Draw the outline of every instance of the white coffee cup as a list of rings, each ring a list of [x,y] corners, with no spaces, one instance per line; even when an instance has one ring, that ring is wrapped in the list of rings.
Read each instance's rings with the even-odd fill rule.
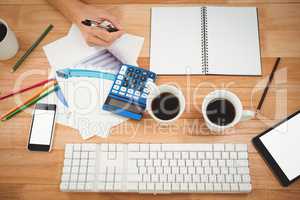
[[[16,37],[14,32],[12,31],[4,20],[0,19],[0,23],[4,24],[6,28],[7,32],[2,41],[0,41],[0,60],[6,60],[11,58],[16,55],[16,54],[19,49],[19,45]]]
[[[152,118],[156,120],[158,122],[164,124],[170,123],[176,121],[183,113],[185,109],[185,99],[183,94],[180,89],[172,85],[168,85],[166,84],[158,86],[157,86],[153,83],[147,86],[150,88],[150,93],[146,103],[147,105],[146,109]],[[162,93],[170,93],[177,97],[179,101],[179,111],[177,115],[173,118],[168,120],[164,120],[157,117],[152,109],[152,103],[154,99]]]
[[[204,99],[202,105],[202,113],[207,126],[211,131],[220,132],[224,131],[225,129],[230,128],[234,126],[239,122],[248,120],[254,117],[255,116],[255,112],[248,110],[243,110],[243,107],[241,102],[239,98],[233,93],[229,91],[225,90],[215,90],[207,95]],[[216,124],[210,121],[207,115],[207,106],[213,101],[217,100],[218,99],[225,99],[231,102],[234,107],[235,111],[235,116],[232,122],[224,126]]]

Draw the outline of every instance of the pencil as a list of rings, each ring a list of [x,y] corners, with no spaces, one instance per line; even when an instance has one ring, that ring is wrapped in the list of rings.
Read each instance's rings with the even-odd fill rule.
[[[40,100],[45,97],[59,88],[58,84],[57,86],[56,84],[53,88],[45,92],[40,96],[31,101],[27,104],[24,105],[12,113],[5,117],[6,118],[1,119],[1,121],[9,120],[10,119],[18,113],[24,110],[32,105],[36,103]]]
[[[50,24],[39,37],[32,45],[23,55],[16,63],[13,67],[12,70],[12,72],[16,71],[19,67],[24,61],[31,53],[39,44],[46,36],[51,30],[52,30],[53,26],[54,25]]]
[[[0,117],[1,120],[24,105],[28,103],[40,95],[44,92],[49,88],[54,85],[58,83],[55,81],[54,81],[52,82],[48,85],[46,87],[42,88],[35,93],[30,97],[24,101],[24,102],[17,106],[13,108],[4,114]]]
[[[0,100],[2,100],[17,94],[19,94],[32,89],[43,85],[51,81],[56,80],[54,79],[46,79],[48,80],[44,80],[39,82],[27,87],[17,91],[13,91],[1,97],[0,96]]]
[[[269,87],[273,79],[275,72],[276,71],[281,59],[280,57],[278,58],[277,58],[272,70],[271,74],[270,75],[266,86],[263,93],[258,105],[256,111],[257,113],[261,108],[262,106],[267,93],[269,89]]]

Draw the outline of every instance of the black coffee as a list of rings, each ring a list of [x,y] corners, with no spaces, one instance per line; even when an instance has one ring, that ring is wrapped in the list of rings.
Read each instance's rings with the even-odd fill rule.
[[[209,103],[206,109],[208,119],[213,123],[220,126],[224,126],[230,124],[234,120],[236,113],[234,105],[229,101],[225,99],[222,98],[211,101],[210,103]]]
[[[151,108],[153,112],[156,117],[162,120],[170,120],[176,117],[178,114],[180,110],[179,100],[176,96],[171,93],[165,92],[166,93],[162,93],[158,96],[153,99],[151,106]]]
[[[4,24],[0,22],[0,42],[4,39],[7,33],[7,28]]]

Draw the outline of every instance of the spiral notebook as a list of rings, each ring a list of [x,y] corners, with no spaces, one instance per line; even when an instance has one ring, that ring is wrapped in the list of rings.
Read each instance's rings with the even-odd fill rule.
[[[153,7],[151,18],[151,39],[150,62],[150,69],[158,74],[213,74],[236,75],[261,75],[261,66],[258,25],[257,10],[255,7]]]

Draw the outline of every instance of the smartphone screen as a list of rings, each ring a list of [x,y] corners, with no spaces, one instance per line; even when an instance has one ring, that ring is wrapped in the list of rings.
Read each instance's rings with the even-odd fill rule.
[[[28,149],[34,151],[50,151],[52,143],[54,126],[55,123],[56,105],[52,104],[36,104],[33,116],[31,127],[29,140],[28,145]]]

